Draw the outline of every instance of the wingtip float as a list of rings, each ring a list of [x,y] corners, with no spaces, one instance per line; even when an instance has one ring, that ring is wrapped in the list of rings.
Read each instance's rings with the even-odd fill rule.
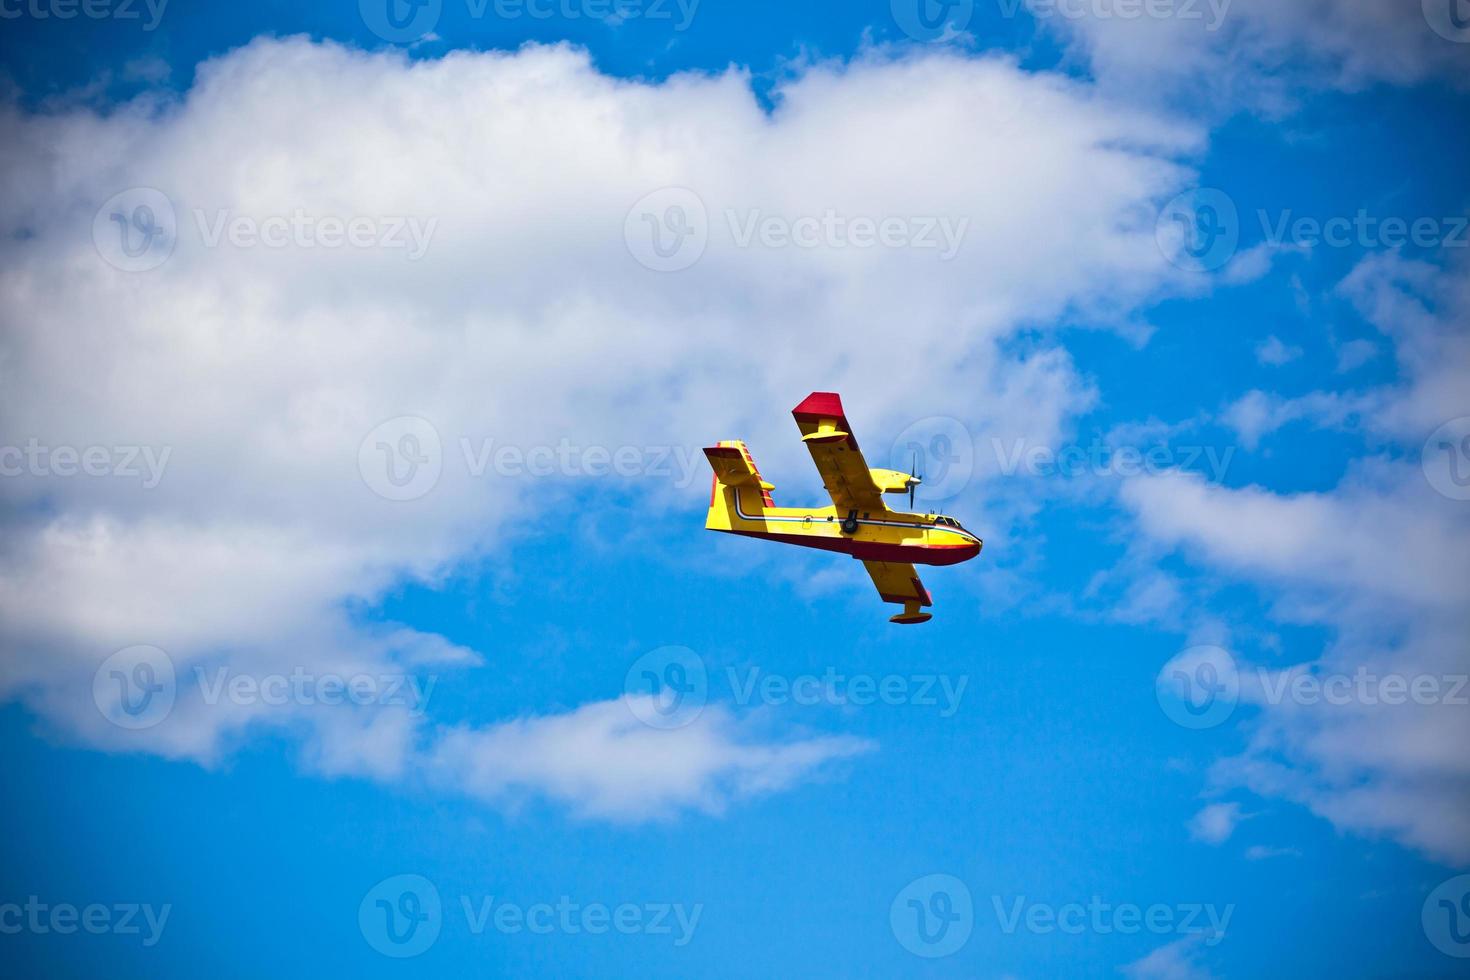
[[[984,543],[949,516],[891,511],[882,495],[908,493],[911,507],[919,475],[869,467],[851,431],[838,393],[812,392],[792,412],[833,503],[829,506],[810,508],[776,507],[771,492],[775,487],[761,475],[744,441],[726,440],[704,450],[714,472],[706,529],[843,553],[862,561],[883,601],[902,605],[904,610],[889,620],[900,625],[929,621],[932,598],[918,577],[915,564],[950,566],[978,556]]]

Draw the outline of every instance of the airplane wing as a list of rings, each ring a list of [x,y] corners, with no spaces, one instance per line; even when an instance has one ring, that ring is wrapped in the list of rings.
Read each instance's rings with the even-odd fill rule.
[[[863,561],[864,566],[872,579],[883,601],[901,604],[916,603],[920,606],[932,606],[932,599],[919,578],[915,566],[910,563]]]
[[[827,392],[814,392],[793,410],[793,415],[825,486],[839,511],[881,512],[889,510],[846,420],[839,394]]]

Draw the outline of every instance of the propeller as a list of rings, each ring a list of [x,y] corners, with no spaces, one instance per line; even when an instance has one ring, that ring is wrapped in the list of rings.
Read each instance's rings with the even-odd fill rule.
[[[918,484],[922,482],[922,478],[917,476],[916,472],[917,468],[917,454],[915,450],[912,458],[910,478],[908,482],[908,493],[910,510],[912,511],[914,505],[915,489]]]

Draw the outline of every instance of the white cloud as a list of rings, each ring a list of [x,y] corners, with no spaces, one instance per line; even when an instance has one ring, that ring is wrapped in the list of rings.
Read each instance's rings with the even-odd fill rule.
[[[721,706],[709,706],[690,725],[665,731],[640,722],[627,698],[589,704],[563,715],[522,719],[483,729],[456,728],[440,738],[429,764],[429,774],[447,787],[499,805],[513,805],[536,793],[568,805],[579,815],[620,821],[665,818],[687,809],[719,814],[732,800],[777,791],[806,776],[822,764],[873,750],[873,743],[852,737],[820,737],[767,745],[741,737],[741,725]]]
[[[1302,853],[1299,849],[1290,847],[1275,847],[1264,845],[1252,845],[1246,849],[1245,854],[1246,859],[1252,861],[1258,861],[1281,857],[1300,857]]]
[[[1337,370],[1344,373],[1354,370],[1372,360],[1377,356],[1378,350],[1377,345],[1367,339],[1356,339],[1342,344],[1337,350]]]
[[[772,471],[807,469],[783,413],[812,387],[864,392],[849,408],[876,432],[900,432],[915,414],[960,416],[1048,441],[1092,394],[1061,350],[1043,342],[1021,357],[1000,349],[1017,330],[1066,315],[1123,325],[1136,305],[1162,292],[1201,288],[1162,259],[1154,239],[1155,206],[1191,180],[1174,158],[1200,149],[1201,131],[1111,103],[1077,81],[941,52],[866,55],[851,65],[814,65],[782,86],[775,115],[762,113],[739,70],[651,84],[602,76],[577,49],[550,46],[413,61],[297,39],[262,40],[199,66],[194,87],[178,101],[150,96],[107,112],[0,109],[0,302],[5,446],[156,447],[171,454],[161,483],[28,472],[0,481],[7,516],[0,566],[0,689],[83,741],[212,762],[263,725],[300,732],[311,766],[393,779],[424,746],[421,722],[368,709],[202,708],[186,687],[167,726],[123,734],[102,723],[88,696],[93,670],[114,650],[138,643],[163,647],[186,679],[202,663],[255,673],[300,666],[371,672],[433,662],[459,669],[474,655],[424,637],[399,650],[356,616],[406,579],[434,583],[497,549],[503,527],[535,515],[561,481],[473,476],[460,445],[696,448],[715,438],[745,435]],[[952,262],[920,248],[738,248],[726,213],[821,218],[827,208],[852,218],[936,217],[969,223]],[[705,255],[683,273],[655,273],[635,261],[623,236],[630,207],[665,186],[694,189],[710,218]],[[417,262],[401,248],[208,245],[220,220],[298,219],[414,220],[427,234]],[[403,415],[428,419],[442,448],[418,444],[443,470],[426,496],[397,502],[374,495],[359,470],[359,448],[379,423]],[[179,219],[173,255],[151,271],[120,271],[98,249],[121,261],[108,199],[134,186],[160,190]],[[774,742],[764,767],[730,763],[747,780],[796,771],[804,742]],[[653,506],[690,506],[688,490],[651,478],[640,486]],[[575,805],[606,810],[606,787],[573,779]],[[136,228],[146,217],[125,197],[118,218]]]
[[[1222,844],[1230,838],[1242,816],[1239,803],[1230,802],[1207,805],[1195,814],[1190,823],[1191,838],[1212,845]]]
[[[1206,937],[1202,934],[1196,934],[1176,941],[1154,950],[1141,959],[1120,968],[1120,972],[1131,980],[1210,980],[1212,974],[1199,963],[1200,948]]]
[[[1287,345],[1276,336],[1272,335],[1256,346],[1256,356],[1258,361],[1265,365],[1280,366],[1298,358],[1302,355],[1302,351],[1299,347]]]
[[[1212,106],[1246,104],[1272,110],[1284,110],[1302,87],[1330,87],[1356,91],[1378,82],[1412,86],[1435,78],[1463,85],[1470,65],[1470,46],[1452,41],[1432,31],[1421,3],[1398,0],[1358,0],[1349,4],[1327,0],[1224,0],[1156,5],[1168,16],[1118,15],[1126,5],[1105,3],[1054,3],[1050,0],[1027,0],[1039,22],[1072,41],[1105,85],[1122,87],[1142,96],[1189,99]]]
[[[1242,700],[1258,712],[1245,715],[1250,741],[1245,753],[1215,765],[1215,783],[1294,800],[1349,831],[1387,836],[1452,864],[1470,859],[1470,765],[1460,747],[1470,742],[1470,714],[1465,711],[1466,637],[1470,632],[1470,510],[1434,489],[1417,458],[1424,441],[1444,420],[1465,414],[1464,379],[1470,375],[1464,330],[1470,310],[1460,259],[1443,271],[1388,255],[1364,259],[1341,287],[1372,322],[1393,337],[1402,381],[1363,395],[1361,425],[1373,438],[1403,446],[1406,460],[1380,455],[1357,462],[1334,490],[1317,493],[1279,493],[1260,487],[1227,488],[1177,473],[1130,480],[1121,496],[1148,542],[1182,550],[1206,566],[1259,585],[1274,598],[1273,615],[1284,621],[1328,626],[1335,636],[1320,652],[1282,671],[1255,664],[1240,650]],[[1293,677],[1336,684],[1337,697],[1290,694]],[[1433,686],[1433,692],[1404,699],[1379,683],[1391,677]]]
[[[1262,438],[1295,421],[1308,419],[1321,426],[1340,426],[1357,414],[1371,409],[1371,404],[1362,398],[1319,391],[1294,399],[1259,390],[1251,390],[1228,406],[1221,415],[1221,421],[1236,432],[1245,448],[1252,450],[1257,448]]]

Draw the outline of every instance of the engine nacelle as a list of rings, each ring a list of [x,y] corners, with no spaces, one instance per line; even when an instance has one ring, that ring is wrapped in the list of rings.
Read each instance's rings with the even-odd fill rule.
[[[875,484],[882,493],[907,493],[910,486],[921,483],[920,478],[903,472],[889,469],[871,468],[869,472]]]

